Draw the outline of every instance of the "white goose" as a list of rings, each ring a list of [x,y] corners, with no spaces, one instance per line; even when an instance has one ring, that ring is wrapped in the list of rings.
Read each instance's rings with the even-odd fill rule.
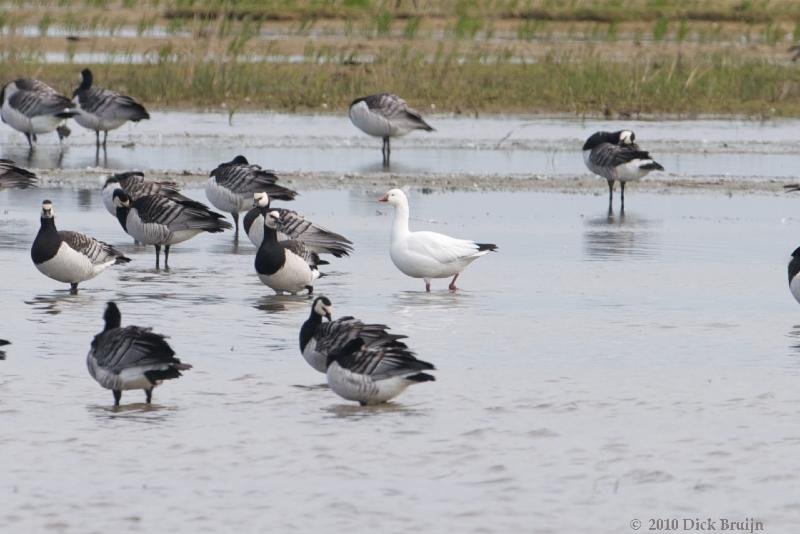
[[[141,389],[145,391],[147,404],[151,404],[153,388],[166,380],[181,377],[181,372],[193,368],[188,364],[184,364],[177,358],[163,335],[153,333],[150,328],[131,326],[121,327],[121,313],[114,302],[109,302],[104,314],[105,328],[93,338],[87,358],[87,367],[90,374],[102,387],[112,390],[114,397],[114,405],[119,406],[122,390]]]
[[[131,261],[112,246],[80,233],[68,231],[58,231],[55,226],[53,205],[48,199],[42,203],[41,226],[31,247],[31,257],[37,269],[51,279],[70,284],[72,293],[77,293],[79,283],[93,278],[110,266]]]
[[[467,266],[480,257],[497,250],[497,245],[486,243],[477,243],[473,241],[454,238],[443,234],[427,231],[412,232],[409,228],[409,204],[405,193],[398,189],[392,189],[378,201],[387,202],[394,207],[395,212],[391,235],[390,256],[396,267],[407,276],[424,279],[426,291],[430,292],[431,279],[453,277],[448,289],[454,292],[457,288],[455,282],[459,275]]]
[[[60,139],[69,134],[69,129],[60,125],[64,120],[73,116],[78,112],[72,109],[73,103],[65,96],[46,84],[36,79],[17,79],[5,85],[0,93],[0,119],[25,135],[32,150],[38,134],[47,133],[57,130]]]

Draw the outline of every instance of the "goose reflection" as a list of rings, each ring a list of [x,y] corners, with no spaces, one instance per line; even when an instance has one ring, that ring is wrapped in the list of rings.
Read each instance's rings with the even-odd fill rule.
[[[589,260],[621,260],[627,257],[650,257],[656,255],[655,242],[657,234],[652,231],[653,221],[628,214],[617,215],[612,214],[605,216],[590,218],[585,222],[584,239],[584,251]]]
[[[793,325],[787,334],[787,338],[789,338],[789,348],[791,352],[795,353],[800,354],[800,325]]]

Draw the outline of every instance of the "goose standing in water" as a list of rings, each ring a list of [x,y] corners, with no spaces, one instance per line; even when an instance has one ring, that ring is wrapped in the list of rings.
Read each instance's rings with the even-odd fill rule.
[[[68,98],[43,82],[33,79],[17,79],[5,85],[0,93],[0,118],[4,122],[25,135],[32,150],[37,138],[37,134],[49,133],[56,130],[60,140],[69,135],[69,129],[61,125],[64,120],[74,116],[78,112],[72,108],[73,104]]]
[[[48,199],[42,203],[41,225],[31,248],[31,257],[37,269],[45,275],[57,281],[70,284],[72,294],[77,293],[79,283],[93,278],[110,266],[130,262],[129,258],[125,257],[121,252],[110,245],[80,233],[68,231],[58,231],[55,225],[53,204]]]
[[[220,210],[231,214],[235,224],[235,230],[234,239],[238,241],[239,231],[239,212],[244,211],[252,206],[253,194],[259,192],[265,192],[273,199],[292,201],[297,194],[292,190],[277,184],[278,178],[272,171],[266,171],[257,165],[251,165],[244,156],[239,155],[229,162],[223,163],[211,172],[205,189],[206,195],[213,206]]]
[[[0,159],[0,189],[7,188],[17,188],[24,189],[36,187],[38,182],[37,176],[33,173],[25,169],[18,167],[12,160],[4,159]]]
[[[381,137],[383,141],[382,151],[384,167],[390,164],[390,138],[405,135],[414,130],[435,131],[424,119],[419,112],[409,107],[403,99],[390,93],[378,93],[354,100],[349,107],[349,118],[354,125],[367,134],[376,137]]]
[[[108,131],[121,127],[124,123],[130,121],[135,122],[151,118],[143,106],[132,98],[104,88],[93,87],[93,75],[90,69],[85,69],[81,71],[82,82],[73,92],[73,101],[76,106],[77,113],[73,119],[86,129],[96,131],[96,148],[100,148],[100,131],[104,132],[102,146],[105,150]]]
[[[169,268],[168,261],[170,246],[187,240],[202,232],[217,233],[231,228],[230,224],[224,220],[224,216],[211,210],[203,204],[186,198],[175,198],[157,194],[145,196],[132,201],[127,193],[119,189],[113,192],[117,217],[126,232],[140,243],[154,245],[156,253],[156,269],[159,268],[161,246],[165,246],[165,268]]]
[[[318,254],[331,254],[336,257],[348,256],[353,250],[351,241],[341,235],[314,224],[303,216],[292,210],[274,207],[270,210],[278,212],[279,216],[277,223],[278,241],[296,239],[302,241],[306,247]],[[264,220],[262,213],[263,209],[270,206],[270,199],[267,193],[260,192],[253,195],[253,208],[247,212],[243,220],[243,227],[250,240],[256,247],[260,247],[263,238]]]
[[[395,266],[407,276],[424,279],[427,292],[430,292],[431,279],[454,277],[448,287],[452,292],[457,290],[455,283],[460,273],[470,264],[478,258],[497,250],[497,245],[488,243],[478,243],[468,240],[454,238],[443,234],[427,231],[412,232],[409,228],[409,205],[405,193],[398,189],[392,189],[378,201],[386,202],[393,206],[395,210],[391,236],[390,255]]]
[[[611,215],[613,200],[613,186],[615,181],[619,181],[621,186],[621,205],[620,212],[624,214],[624,191],[626,182],[639,180],[653,170],[664,171],[663,166],[653,160],[647,151],[642,151],[635,142],[635,134],[628,130],[613,132],[598,132],[589,137],[583,147],[583,155],[585,164],[590,171],[606,179],[609,187],[609,204],[608,211]]]
[[[145,179],[143,172],[122,172],[110,176],[106,179],[101,192],[104,205],[111,215],[116,216],[116,208],[114,201],[113,192],[119,189],[123,191],[134,201],[144,196],[158,194],[162,194],[168,196],[175,196],[179,195],[185,199],[189,199],[181,195],[178,185],[170,181],[157,181]]]
[[[192,366],[181,362],[163,336],[152,332],[150,328],[134,326],[121,327],[121,313],[114,302],[109,302],[104,314],[105,328],[93,338],[87,358],[88,373],[103,387],[112,390],[114,397],[114,406],[119,406],[123,390],[140,389],[145,391],[147,404],[151,403],[153,389],[164,381],[182,376],[181,371],[190,370]]]

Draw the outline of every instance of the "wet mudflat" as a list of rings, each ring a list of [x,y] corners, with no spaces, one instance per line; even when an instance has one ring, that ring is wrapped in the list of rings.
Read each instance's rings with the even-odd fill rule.
[[[451,295],[441,280],[425,295],[422,282],[399,275],[388,257],[390,214],[374,200],[382,191],[353,188],[305,192],[291,207],[354,240],[354,256],[332,262],[315,290],[332,298],[335,312],[387,324],[407,335],[420,357],[438,365],[437,382],[413,387],[387,407],[360,408],[317,386],[325,380],[300,357],[296,337],[311,303],[307,297],[276,297],[254,276],[254,249],[247,240],[234,247],[231,233],[201,236],[173,248],[170,271],[155,271],[152,248],[136,247],[102,206],[97,184],[93,188],[0,192],[0,275],[3,279],[1,336],[13,340],[0,374],[1,531],[97,532],[342,531],[373,522],[383,531],[544,532],[628,532],[630,520],[663,517],[756,517],[773,533],[796,526],[800,508],[797,412],[800,405],[800,308],[788,292],[785,263],[800,240],[800,199],[776,195],[650,194],[629,187],[627,217],[606,218],[604,195],[520,192],[411,194],[412,226],[498,243],[500,251],[475,263],[460,279],[462,290]],[[125,392],[121,410],[111,410],[112,396],[88,376],[84,358],[108,300],[119,302],[125,324],[149,325],[166,334],[180,357],[196,368],[154,392],[154,405],[146,408],[142,392]],[[86,283],[77,297],[36,271],[28,257],[42,198],[53,199],[58,228],[82,231],[120,246],[134,261]],[[204,201],[202,190],[188,189],[187,194]]]

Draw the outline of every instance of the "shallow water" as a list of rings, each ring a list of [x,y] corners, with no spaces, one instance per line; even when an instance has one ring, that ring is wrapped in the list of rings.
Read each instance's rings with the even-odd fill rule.
[[[799,239],[798,199],[764,195],[660,195],[630,192],[625,220],[605,217],[605,196],[544,193],[411,194],[413,226],[498,243],[500,251],[476,262],[460,279],[462,291],[451,295],[442,279],[425,295],[422,282],[400,276],[388,259],[389,214],[375,201],[378,191],[345,190],[305,192],[292,207],[354,240],[356,252],[350,259],[334,260],[315,289],[333,299],[335,312],[386,323],[410,337],[410,346],[438,367],[437,382],[414,386],[389,406],[360,408],[317,386],[325,380],[300,357],[296,337],[311,304],[307,297],[273,297],[253,274],[253,249],[247,241],[234,248],[231,233],[201,236],[173,248],[170,271],[155,271],[152,248],[135,247],[104,208],[97,190],[0,191],[0,274],[4,281],[2,336],[13,340],[0,374],[0,410],[5,431],[0,436],[0,532],[291,532],[363,530],[375,524],[384,532],[630,532],[629,521],[663,517],[752,517],[763,521],[767,532],[787,532],[800,518],[797,410],[800,406],[800,309],[787,290],[785,263]],[[180,357],[196,367],[155,391],[153,407],[144,407],[142,392],[125,392],[122,410],[111,410],[112,396],[88,377],[84,358],[93,335],[101,329],[105,302],[118,301],[126,324],[149,325],[166,334]],[[121,246],[134,261],[87,282],[77,297],[36,271],[27,252],[38,225],[38,207],[44,195],[54,201],[58,228],[83,231]]]

